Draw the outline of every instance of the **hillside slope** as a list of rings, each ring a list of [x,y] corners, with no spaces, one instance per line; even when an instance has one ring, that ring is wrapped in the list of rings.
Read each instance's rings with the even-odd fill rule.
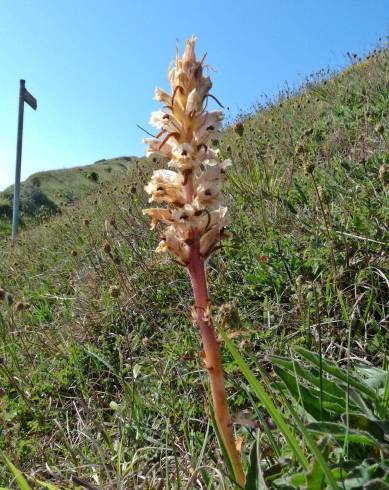
[[[303,469],[226,349],[222,350],[230,401],[246,467],[258,439],[262,453],[263,476],[270,489],[306,488],[314,476],[322,482],[316,488],[324,488],[324,480],[299,428],[302,423],[317,423],[311,434],[346,489],[353,488],[351,478],[386,478],[388,398],[387,355],[389,345],[387,257],[389,134],[389,53],[384,50],[328,80],[314,80],[295,94],[281,94],[280,100],[244,117],[226,130],[219,145],[222,155],[233,160],[225,199],[231,216],[230,237],[209,264],[209,283],[215,314],[277,406],[298,439],[309,463]],[[165,256],[154,254],[157,240],[141,210],[149,205],[143,187],[157,162],[143,159],[130,166],[119,180],[102,186],[94,193],[63,208],[62,214],[22,232],[15,246],[4,238],[0,252],[0,364],[2,433],[0,447],[28,477],[54,482],[64,488],[84,482],[87,488],[183,488],[192,481],[194,488],[216,488],[225,477],[217,442],[204,411],[207,389],[198,336],[190,320],[191,293],[185,270]],[[12,478],[5,467],[0,467],[0,484],[10,485]],[[291,405],[300,416],[293,418]]]
[[[114,181],[119,181],[121,177],[126,175],[130,165],[140,159],[136,157],[120,157],[118,158],[100,160],[90,165],[35,173],[21,183],[21,213],[25,218],[49,215],[58,212],[61,205],[73,203],[96,191],[98,184],[104,184]],[[6,220],[12,218],[13,184],[0,194],[0,219]]]

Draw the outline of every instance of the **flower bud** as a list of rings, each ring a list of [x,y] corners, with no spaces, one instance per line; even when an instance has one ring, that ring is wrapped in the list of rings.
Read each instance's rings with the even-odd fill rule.
[[[311,174],[313,173],[315,168],[315,164],[313,162],[305,161],[303,163],[303,167],[305,171],[307,174]]]
[[[239,122],[234,125],[234,130],[237,135],[238,133],[238,136],[242,137],[244,132],[244,126],[242,122]]]
[[[380,134],[381,135],[385,132],[385,128],[383,124],[381,123],[380,123],[376,125],[374,129],[376,133]]]
[[[104,252],[109,255],[111,252],[111,246],[109,242],[107,241],[105,241],[103,247]]]
[[[19,312],[20,311],[22,311],[28,308],[29,306],[29,305],[21,301],[17,301],[15,304],[15,310]]]
[[[389,166],[388,164],[384,164],[380,166],[379,171],[379,177],[381,181],[384,185],[389,185]]]
[[[118,286],[114,285],[112,285],[109,290],[111,297],[116,298],[120,295],[120,290]]]

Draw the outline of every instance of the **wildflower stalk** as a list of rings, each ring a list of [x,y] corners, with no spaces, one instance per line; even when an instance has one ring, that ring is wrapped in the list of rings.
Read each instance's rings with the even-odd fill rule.
[[[176,170],[155,170],[145,190],[150,194],[150,201],[166,203],[166,207],[145,209],[143,213],[151,216],[153,229],[158,223],[166,224],[157,252],[170,252],[187,268],[190,277],[195,303],[192,309],[192,319],[199,329],[202,338],[203,350],[202,354],[209,376],[216,424],[234,471],[236,482],[243,488],[245,479],[239,455],[236,448],[228,406],[220,350],[210,312],[211,307],[209,297],[206,273],[206,261],[225,235],[227,208],[220,205],[221,193],[226,167],[232,163],[227,160],[220,163],[217,150],[210,148],[211,142],[219,136],[223,115],[221,111],[206,111],[208,98],[217,99],[208,92],[212,86],[211,80],[203,75],[203,64],[205,57],[200,61],[196,59],[194,51],[195,38],[191,38],[186,44],[184,55],[180,59],[177,52],[175,67],[169,69],[169,78],[172,91],[171,95],[157,87],[154,97],[164,104],[163,110],[154,112],[150,122],[160,130],[156,138],[149,138],[144,141],[148,144],[148,155],[157,155],[168,160],[168,165]]]
[[[219,345],[217,340],[214,326],[211,318],[207,313],[210,304],[209,299],[204,262],[199,253],[199,242],[198,237],[194,237],[194,242],[191,247],[190,260],[188,268],[195,300],[195,304],[193,309],[194,319],[199,327],[202,339],[204,360],[208,371],[214,408],[215,417],[217,425],[227,452],[230,458],[235,474],[238,483],[243,486],[245,477],[242,468],[239,455],[236,449],[235,442],[232,430],[232,424],[229,412]]]
[[[212,396],[216,422],[224,444],[232,463],[238,483],[244,485],[244,475],[241,464],[239,455],[236,449],[234,437],[232,431],[232,422],[229,412],[222,365],[219,344],[216,337],[216,333],[210,314],[209,316],[210,303],[206,275],[205,262],[200,253],[200,236],[198,230],[194,228],[192,236],[193,243],[190,245],[189,260],[187,267],[191,282],[195,303],[193,309],[193,319],[200,329],[202,340],[204,361],[209,375]],[[193,190],[193,186],[188,181],[187,188],[188,198]]]

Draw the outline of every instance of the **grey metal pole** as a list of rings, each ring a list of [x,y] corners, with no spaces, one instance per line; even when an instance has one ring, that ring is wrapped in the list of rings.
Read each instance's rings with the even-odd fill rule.
[[[25,80],[20,80],[19,101],[18,129],[17,136],[16,166],[15,173],[14,197],[13,206],[12,240],[15,240],[18,231],[19,215],[20,186],[21,168],[22,146],[23,130],[24,106]]]

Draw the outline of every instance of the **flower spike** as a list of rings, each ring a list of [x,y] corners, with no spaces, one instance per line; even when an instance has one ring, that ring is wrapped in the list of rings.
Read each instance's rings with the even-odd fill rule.
[[[245,478],[233,435],[231,418],[229,414],[219,345],[212,321],[206,274],[206,261],[213,252],[218,249],[221,241],[226,236],[227,208],[221,205],[223,183],[226,178],[225,169],[232,163],[228,160],[220,162],[217,150],[210,147],[220,134],[224,114],[219,110],[207,111],[208,99],[212,99],[223,109],[222,103],[209,92],[212,87],[211,79],[203,74],[206,55],[198,62],[195,53],[195,36],[187,41],[182,59],[177,48],[175,65],[168,68],[168,76],[171,87],[171,95],[157,87],[154,98],[164,104],[163,110],[152,113],[150,122],[161,131],[156,137],[143,140],[148,144],[147,155],[159,154],[169,158],[168,166],[174,170],[155,170],[145,190],[150,196],[149,202],[165,203],[166,207],[145,209],[144,214],[151,216],[151,228],[161,223],[165,228],[156,251],[173,255],[174,260],[187,268],[191,281],[195,303],[192,309],[193,320],[197,325],[203,339],[204,359],[209,375],[216,422],[234,471],[234,479],[243,488],[245,484]]]

